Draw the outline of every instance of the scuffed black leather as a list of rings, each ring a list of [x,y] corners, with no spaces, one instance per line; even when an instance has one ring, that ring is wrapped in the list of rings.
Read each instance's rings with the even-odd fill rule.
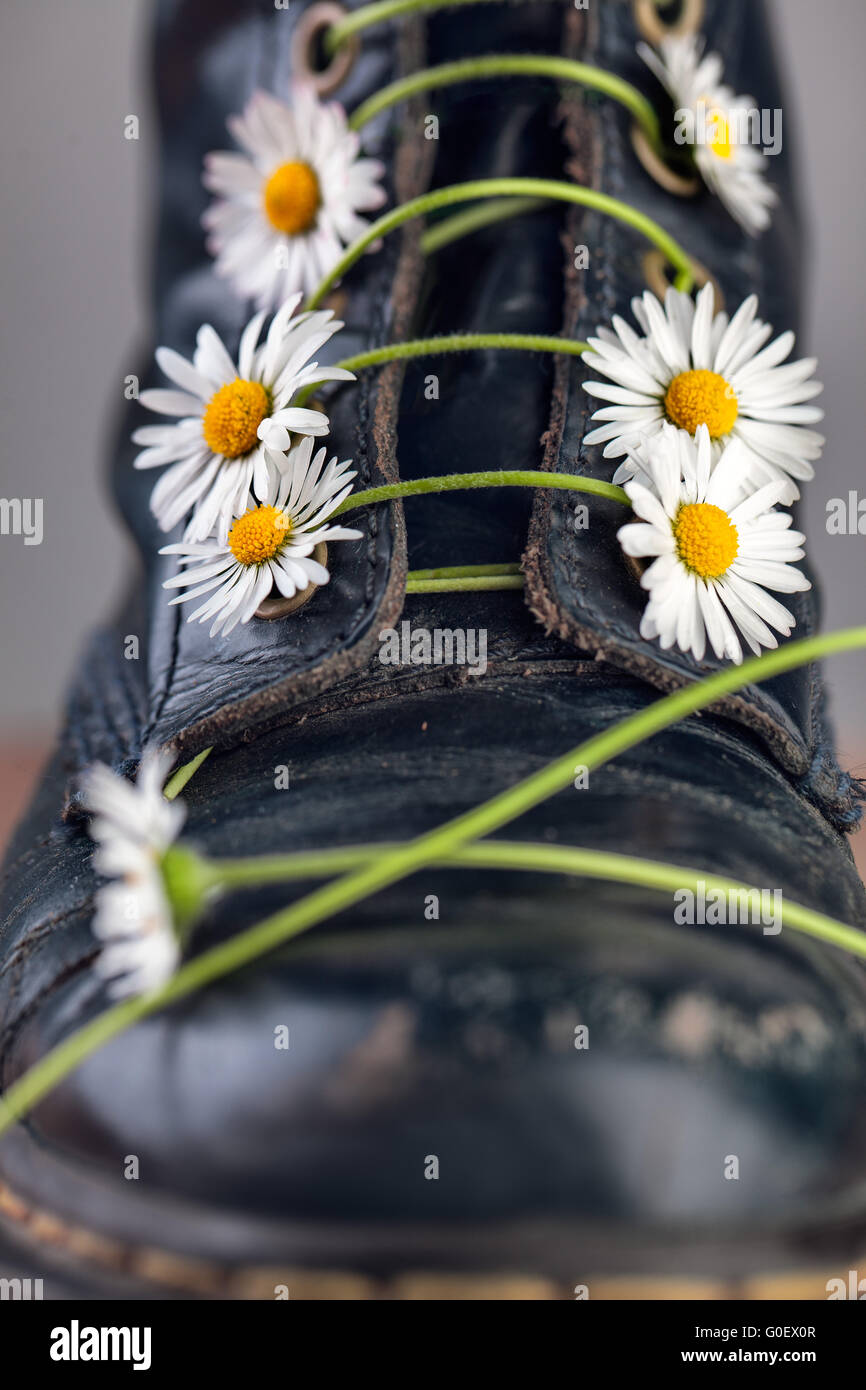
[[[129,1253],[151,1246],[228,1270],[245,1265],[345,1269],[383,1278],[407,1269],[532,1272],[572,1285],[593,1272],[733,1273],[855,1257],[866,1232],[861,1176],[866,1147],[866,977],[859,963],[790,930],[768,937],[755,927],[676,926],[669,897],[587,880],[430,867],[124,1035],[92,1058],[0,1144],[0,1177],[23,1203],[121,1243]],[[383,666],[375,650],[406,565],[396,510],[377,509],[357,552],[338,559],[333,583],[294,618],[212,644],[165,615],[143,482],[118,452],[117,494],[142,548],[146,575],[88,651],[72,688],[61,746],[7,855],[0,934],[1,1085],[107,1003],[94,973],[92,846],[74,796],[78,775],[96,757],[130,773],[144,744],[167,741],[186,754],[217,744],[185,792],[190,841],[212,856],[380,842],[418,834],[473,806],[656,697],[659,684],[696,674],[639,641],[638,616],[603,502],[592,501],[592,526],[575,547],[564,533],[571,509],[555,494],[538,494],[527,559],[530,607],[519,593],[409,597],[392,611],[418,628],[487,628],[488,670]],[[848,814],[822,741],[817,686],[775,688],[679,724],[518,820],[505,837],[628,852],[758,884],[851,923],[864,922],[866,897],[839,828]],[[637,287],[639,245],[617,227],[547,209],[467,238],[419,269],[411,240],[366,259],[346,281],[350,352],[389,335],[464,331],[585,332]],[[506,467],[598,468],[578,450],[587,411],[577,367],[511,352],[412,363],[374,433],[382,376],[332,395],[340,457],[354,451],[367,481],[397,467],[402,475]],[[158,340],[188,351],[200,317],[235,335],[245,315],[212,276],[200,247],[200,153],[222,144],[222,121],[260,80],[280,90],[286,63],[270,6],[227,0],[218,7],[163,5],[160,56],[167,168],[157,279]],[[375,126],[391,169],[427,111],[441,119],[424,178],[436,185],[498,174],[558,174],[576,152],[557,122],[559,99],[547,83],[490,82],[441,92]],[[597,2],[588,36],[566,0],[436,14],[416,34],[431,63],[495,49],[579,53],[635,77],[629,5]],[[660,200],[630,156],[616,115],[594,102],[579,117],[604,127],[603,185],[646,207],[716,269],[733,296],[756,286],[779,329],[793,322],[789,289],[709,206]],[[533,506],[529,492],[501,489],[407,502],[408,563],[414,567],[518,559]],[[757,6],[709,4],[710,43],[725,50],[734,86],[775,91],[749,68]],[[194,938],[194,951],[241,931],[313,884],[239,893],[214,906]],[[346,102],[362,97],[393,70],[395,29],[385,26],[368,35]],[[567,286],[562,257],[577,240],[592,247],[592,275]],[[126,661],[123,637],[150,631],[148,663]],[[16,1241],[50,1259],[25,1222],[10,1227]],[[740,1182],[721,1180],[729,1153],[741,1157]],[[106,1271],[95,1261],[87,1285],[105,1297]],[[276,1026],[289,1026],[290,1050],[274,1050]],[[123,1179],[128,1154],[139,1157],[139,1181]],[[428,1155],[440,1159],[439,1181],[424,1180]],[[579,1024],[590,1028],[589,1050],[574,1049]],[[290,790],[274,789],[280,766],[290,767]],[[438,399],[425,397],[428,374],[439,377]]]

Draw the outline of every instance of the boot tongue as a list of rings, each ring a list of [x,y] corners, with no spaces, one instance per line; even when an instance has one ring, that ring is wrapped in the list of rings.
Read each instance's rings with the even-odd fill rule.
[[[415,360],[407,370],[400,415],[399,464],[402,479],[447,473],[539,468],[542,436],[549,424],[553,361],[550,355],[500,349]],[[459,333],[556,334],[561,326],[563,295],[563,205],[548,202],[534,212],[501,221],[443,247],[429,258],[412,336],[424,337]],[[549,83],[494,81],[459,85],[434,94],[439,126],[432,186],[447,186],[504,176],[562,179],[564,152],[556,122],[557,93]],[[489,488],[406,501],[410,568],[517,561],[524,546],[531,509],[531,490],[519,488]],[[445,62],[457,46],[465,57],[492,52],[562,53],[565,15],[557,3],[503,6],[496,41],[491,43],[489,15],[481,5],[458,15],[442,12],[429,25],[429,63]]]
[[[500,348],[414,360],[407,370],[401,403],[398,453],[403,480],[447,473],[539,469],[542,455],[540,441],[548,425],[553,375],[552,356]],[[427,271],[425,308],[419,337],[450,333],[524,333],[546,331],[562,316],[561,221],[559,209],[548,209],[498,225],[439,252]],[[518,487],[489,487],[477,490],[430,495],[405,501],[410,567],[518,561],[525,544],[532,503],[532,490]]]

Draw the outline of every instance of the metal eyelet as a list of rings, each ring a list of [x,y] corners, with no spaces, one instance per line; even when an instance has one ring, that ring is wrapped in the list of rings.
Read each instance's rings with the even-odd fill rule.
[[[697,176],[680,175],[672,166],[667,164],[652,146],[643,129],[634,122],[631,129],[631,142],[636,155],[643,168],[655,182],[667,192],[683,198],[693,197],[700,191],[701,181]]]
[[[647,287],[663,302],[667,289],[671,287],[668,276],[669,264],[663,252],[656,248],[652,248],[643,255],[643,268]],[[724,296],[717,278],[698,260],[690,255],[689,260],[696,285],[700,289],[709,282],[713,287],[715,304],[714,313],[723,312],[725,307]]]
[[[705,10],[705,0],[682,0],[679,19],[670,23],[664,21],[659,14],[658,0],[632,0],[632,4],[635,22],[643,37],[653,45],[658,45],[667,37],[680,37],[699,32],[703,22]]]
[[[291,56],[293,72],[311,82],[320,97],[330,96],[345,81],[355,62],[361,47],[358,35],[354,36],[341,46],[323,69],[317,65],[317,46],[326,31],[347,15],[346,9],[334,0],[317,0],[303,12],[293,33]]]
[[[254,614],[257,619],[274,620],[284,618],[297,611],[311,599],[319,586],[311,582],[304,591],[297,592],[291,599],[280,595],[264,599]],[[313,550],[313,558],[325,567],[327,563],[327,544],[321,541]]]

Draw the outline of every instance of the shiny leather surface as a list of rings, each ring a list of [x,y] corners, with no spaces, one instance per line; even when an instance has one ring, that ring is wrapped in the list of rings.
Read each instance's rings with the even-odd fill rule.
[[[861,1237],[866,992],[862,967],[791,930],[767,937],[754,927],[675,926],[666,896],[556,876],[428,869],[122,1037],[93,1058],[0,1145],[0,1177],[28,1200],[103,1233],[224,1263],[282,1261],[384,1272],[414,1267],[524,1269],[567,1279],[595,1268],[740,1269],[793,1262],[826,1248],[843,1260]],[[166,741],[186,753],[217,744],[187,792],[190,839],[213,855],[379,841],[416,834],[483,800],[657,695],[657,686],[697,674],[640,641],[639,616],[602,503],[593,502],[589,552],[565,535],[568,507],[554,494],[536,498],[528,556],[531,593],[408,597],[402,614],[416,626],[488,629],[488,671],[382,666],[375,653],[406,568],[399,511],[377,508],[362,542],[298,619],[211,643],[165,616],[142,483],[118,451],[116,493],[143,549],[145,575],[114,624],[96,637],[73,684],[63,745],[7,857],[0,970],[4,1084],[106,1002],[93,974],[91,847],[74,798],[77,773],[96,756],[129,771],[145,742]],[[677,726],[509,827],[515,838],[620,850],[754,882],[850,922],[864,920],[864,892],[839,829],[852,809],[826,744],[818,685],[811,676]],[[396,333],[587,330],[636,286],[638,248],[620,229],[548,210],[486,230],[443,252],[420,271],[411,234],[352,273],[345,287],[351,351]],[[587,407],[574,363],[556,373],[549,359],[489,353],[414,365],[383,389],[383,375],[334,394],[339,453],[364,460],[365,478],[440,472],[503,466],[599,467],[579,451]],[[166,159],[157,282],[158,339],[186,351],[201,317],[232,337],[245,316],[207,267],[198,233],[200,153],[222,143],[222,121],[260,80],[278,90],[286,75],[285,14],[238,0],[220,6],[162,5],[158,62]],[[571,155],[547,85],[496,83],[447,91],[376,125],[377,150],[397,166],[429,110],[441,118],[429,169],[410,158],[406,178],[438,184],[503,172],[557,174]],[[568,4],[487,5],[428,19],[411,40],[434,61],[495,49],[582,53],[637,80],[628,5],[599,3],[585,33]],[[661,199],[629,156],[617,116],[591,101],[587,117],[604,146],[597,177],[654,215],[715,268],[732,296],[756,286],[778,329],[793,323],[784,247],[752,252],[712,206]],[[408,563],[415,566],[518,558],[534,504],[529,493],[502,489],[407,503]],[[710,43],[724,50],[736,87],[775,91],[770,65],[753,70],[759,6],[708,4]],[[288,896],[273,888],[235,896],[214,908],[195,939],[199,949],[254,923]],[[398,70],[392,28],[371,33],[344,96],[351,105]],[[562,273],[576,239],[599,249],[576,299]],[[148,665],[123,660],[123,634],[148,632]],[[729,1153],[741,1157],[741,1181],[721,1180]],[[125,1155],[140,1157],[140,1182],[123,1180]],[[273,789],[279,765],[291,767],[291,790]],[[290,1027],[290,1050],[273,1049],[277,1025]],[[425,400],[424,377],[439,375],[439,399]],[[590,1049],[574,1050],[577,1025],[590,1027]],[[423,1178],[428,1155],[440,1158],[440,1180]],[[439,898],[438,920],[424,917],[429,895]]]
[[[512,1258],[540,1260],[548,1274],[582,1258],[587,1234],[599,1221],[623,1238],[660,1231],[681,1239],[698,1223],[733,1241],[783,1229],[793,1254],[819,1219],[832,1225],[855,1199],[861,1165],[866,1031],[862,969],[789,931],[776,938],[749,927],[675,927],[667,897],[543,876],[429,870],[130,1033],[95,1056],[39,1109],[32,1125],[0,1146],[3,1176],[21,1194],[132,1242],[146,1240],[220,1260],[341,1258],[377,1268],[376,1246],[356,1230],[382,1220],[403,1260],[430,1244],[441,1223],[465,1223],[445,1253],[452,1265],[473,1267],[475,1224],[562,1219],[571,1244],[516,1242]],[[426,829],[530,771],[565,746],[645,703],[650,694],[635,681],[616,684],[594,661],[546,671],[541,661],[521,675],[502,669],[455,692],[439,684],[311,711],[302,723],[208,762],[189,789],[190,837],[213,853],[253,853],[267,845],[349,843]],[[751,744],[716,719],[701,719],[592,775],[589,789],[566,791],[512,829],[517,837],[667,855],[765,884],[846,918],[862,912],[861,890],[834,833]],[[9,1076],[105,1003],[90,971],[88,842],[80,831],[24,857],[18,891],[58,915],[41,935],[31,906],[16,914],[22,948],[8,955],[3,982],[14,1042],[5,1064]],[[207,922],[201,946],[235,932],[284,900],[279,892],[259,892],[227,901]],[[719,1166],[730,1152],[741,1157],[742,1181],[722,1183]],[[133,1186],[120,1176],[127,1154],[139,1156],[141,1179]],[[292,790],[272,791],[276,763],[292,767]],[[441,1182],[425,1184],[422,1166],[430,1153],[440,1157]],[[274,1052],[274,1028],[290,1027],[289,1052]],[[574,1051],[576,1025],[589,1027],[589,1050]],[[318,1222],[334,1228],[326,1248],[314,1248]],[[424,920],[429,894],[439,897],[439,921]],[[852,1245],[860,1230],[847,1214]]]

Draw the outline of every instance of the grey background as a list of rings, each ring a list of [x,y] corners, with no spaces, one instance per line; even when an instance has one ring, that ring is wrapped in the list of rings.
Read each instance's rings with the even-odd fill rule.
[[[108,426],[146,328],[146,281],[151,218],[150,193],[155,144],[144,70],[150,0],[4,0],[0,20],[0,128],[3,132],[2,235],[3,326],[0,335],[0,496],[45,498],[44,545],[25,548],[22,537],[0,537],[0,736],[13,737],[43,728],[55,719],[61,694],[85,631],[110,609],[124,570],[126,542],[102,488]],[[804,349],[819,355],[828,444],[817,481],[806,491],[810,554],[824,581],[826,624],[831,628],[866,620],[863,586],[866,537],[829,537],[825,527],[826,499],[858,487],[865,496],[864,443],[866,312],[863,104],[866,3],[856,0],[775,0],[776,29],[790,79],[785,132],[797,132],[802,185],[812,231]],[[866,659],[860,654],[830,663],[830,681],[843,761],[863,762],[866,750],[860,695],[866,676]],[[126,114],[140,115],[141,140],[124,140],[123,123]]]

